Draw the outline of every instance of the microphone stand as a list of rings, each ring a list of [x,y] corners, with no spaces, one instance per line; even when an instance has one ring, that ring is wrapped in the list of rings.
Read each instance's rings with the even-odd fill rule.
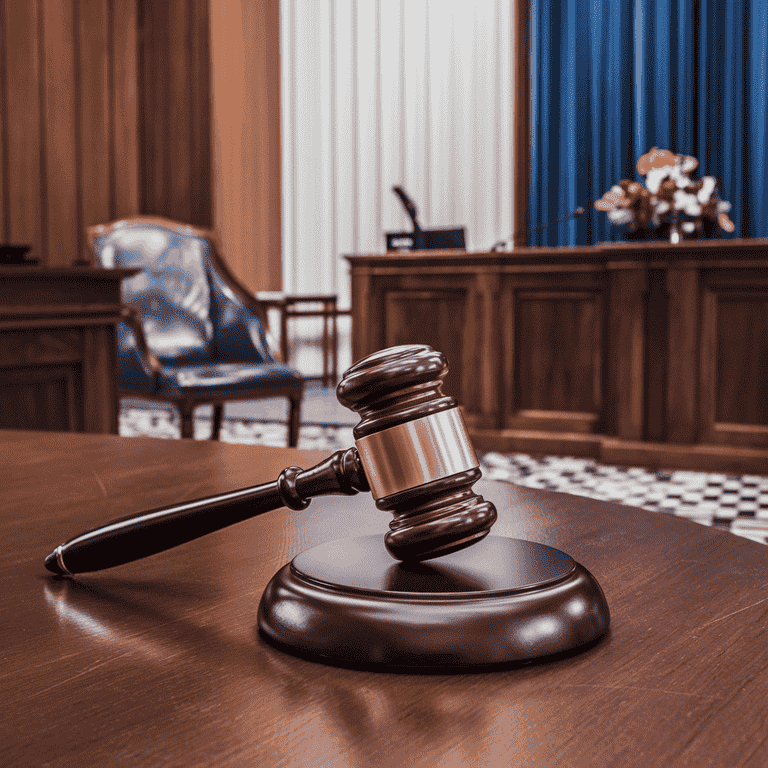
[[[503,249],[507,242],[513,242],[518,237],[522,235],[526,235],[531,231],[535,233],[542,231],[552,225],[567,221],[573,218],[577,218],[585,213],[585,207],[579,206],[572,213],[560,218],[551,220],[537,227],[532,230],[527,226],[521,230],[513,233],[505,240],[501,240],[495,243],[490,249],[491,252],[497,252]]]

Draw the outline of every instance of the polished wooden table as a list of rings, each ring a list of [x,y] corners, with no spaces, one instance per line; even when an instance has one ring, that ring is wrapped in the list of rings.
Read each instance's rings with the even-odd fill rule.
[[[0,538],[5,550],[2,568],[2,665],[0,675],[0,766],[123,766],[480,766],[761,767],[768,765],[768,547],[684,520],[610,503],[483,481],[476,486],[500,511],[494,534],[513,535],[562,548],[599,579],[612,610],[611,635],[585,653],[554,662],[473,674],[408,675],[335,668],[289,656],[264,643],[256,631],[256,613],[262,591],[278,568],[305,548],[340,537],[384,531],[390,515],[377,511],[369,497],[316,499],[304,513],[279,510],[152,558],[72,581],[53,577],[43,569],[43,559],[57,543],[101,522],[156,506],[272,480],[286,464],[312,465],[322,453],[212,443],[78,434],[0,431],[3,474],[0,484]]]

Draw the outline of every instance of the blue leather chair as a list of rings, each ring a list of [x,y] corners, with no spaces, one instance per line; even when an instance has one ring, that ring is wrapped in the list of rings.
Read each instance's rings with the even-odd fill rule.
[[[199,404],[214,404],[212,440],[219,438],[224,402],[285,396],[289,401],[288,446],[296,446],[304,384],[301,374],[276,359],[265,335],[266,311],[231,274],[222,259],[216,233],[157,217],[137,216],[87,228],[87,238],[95,263],[105,268],[120,267],[141,268],[141,273],[123,281],[122,293],[125,321],[118,326],[118,363],[121,394],[172,402],[180,412],[182,437],[193,437],[193,410]]]

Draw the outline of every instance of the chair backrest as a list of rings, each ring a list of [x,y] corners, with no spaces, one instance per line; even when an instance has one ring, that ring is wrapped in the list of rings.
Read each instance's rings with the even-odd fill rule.
[[[96,264],[106,268],[123,267],[141,268],[142,272],[122,283],[122,300],[140,313],[148,347],[161,363],[176,365],[194,364],[211,361],[274,362],[276,358],[266,335],[266,316],[263,308],[230,271],[221,257],[219,244],[214,232],[159,217],[138,215],[107,224],[88,227],[87,238]]]
[[[105,268],[122,267],[141,268],[140,273],[122,282],[122,300],[140,312],[148,345],[155,356],[163,363],[190,364],[211,360],[214,330],[211,318],[211,294],[207,267],[211,246],[210,241],[193,229],[162,220],[138,217],[95,228],[91,231],[93,252],[96,263]]]

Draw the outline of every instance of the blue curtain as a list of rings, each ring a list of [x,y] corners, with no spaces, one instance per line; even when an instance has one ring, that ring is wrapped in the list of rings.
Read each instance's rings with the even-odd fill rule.
[[[768,237],[768,156],[768,0],[530,0],[530,112],[529,245],[571,245],[623,239],[624,235],[592,204],[621,179],[643,180],[636,170],[637,159],[654,146],[696,157],[700,162],[691,179],[712,174],[717,180],[720,197],[732,203],[730,215],[736,227],[732,237]],[[580,205],[587,209],[582,217],[549,225],[537,233],[537,227],[567,216]]]

